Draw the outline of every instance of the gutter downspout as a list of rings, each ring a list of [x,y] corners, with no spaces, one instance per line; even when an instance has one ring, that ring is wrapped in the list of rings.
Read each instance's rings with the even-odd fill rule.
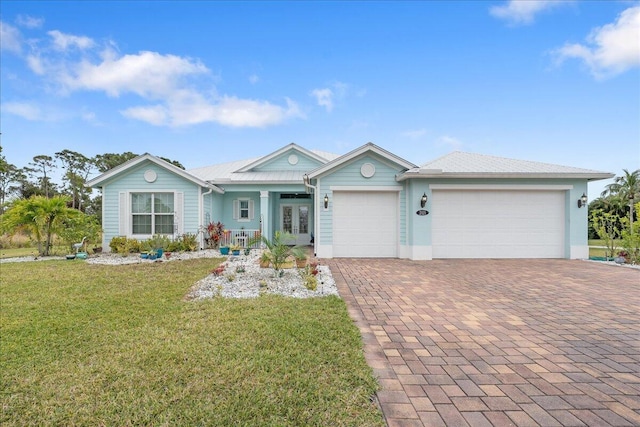
[[[317,228],[319,223],[318,218],[319,213],[317,195],[317,187],[310,184],[308,175],[304,174],[303,177],[303,181],[307,191],[314,194],[314,242],[313,247],[315,256],[316,252],[316,244],[318,237],[318,232]]]

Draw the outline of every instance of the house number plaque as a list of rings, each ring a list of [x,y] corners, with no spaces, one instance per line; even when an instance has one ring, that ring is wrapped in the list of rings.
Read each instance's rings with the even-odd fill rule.
[[[426,210],[419,210],[415,213],[419,216],[425,216],[429,214],[430,213]]]

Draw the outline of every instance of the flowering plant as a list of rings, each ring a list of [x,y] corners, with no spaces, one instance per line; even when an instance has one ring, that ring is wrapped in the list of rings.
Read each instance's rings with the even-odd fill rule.
[[[209,237],[205,237],[208,243],[208,245],[214,248],[218,248],[219,244],[224,232],[224,224],[218,221],[219,222],[210,222],[206,228],[208,236]]]

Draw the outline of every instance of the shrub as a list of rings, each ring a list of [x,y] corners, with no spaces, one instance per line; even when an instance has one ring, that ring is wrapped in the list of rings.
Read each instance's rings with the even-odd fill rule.
[[[113,253],[125,254],[141,252],[143,249],[143,244],[139,241],[137,239],[129,238],[122,236],[113,237],[108,245]]]

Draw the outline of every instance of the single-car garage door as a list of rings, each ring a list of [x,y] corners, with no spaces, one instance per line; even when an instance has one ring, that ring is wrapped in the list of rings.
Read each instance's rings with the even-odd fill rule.
[[[432,242],[433,258],[564,258],[565,192],[558,191],[466,190],[434,190],[432,201]]]
[[[333,257],[396,257],[398,242],[398,192],[349,191],[333,191]]]

